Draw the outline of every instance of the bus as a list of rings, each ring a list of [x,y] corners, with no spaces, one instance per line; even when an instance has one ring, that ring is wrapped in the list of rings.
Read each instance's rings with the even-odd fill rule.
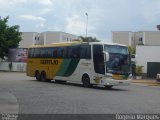
[[[113,43],[91,42],[87,43],[83,42],[65,42],[63,43],[54,43],[49,45],[41,46],[33,46],[29,48],[28,53],[27,67],[26,72],[27,76],[34,77],[39,81],[48,81],[55,80],[56,82],[61,81],[66,82],[68,81],[76,83],[82,83],[84,87],[91,87],[92,85],[96,85],[103,86],[109,88],[113,86],[124,85],[129,85],[131,82],[132,77],[131,72],[131,62],[130,53],[129,55],[128,47],[124,45]]]

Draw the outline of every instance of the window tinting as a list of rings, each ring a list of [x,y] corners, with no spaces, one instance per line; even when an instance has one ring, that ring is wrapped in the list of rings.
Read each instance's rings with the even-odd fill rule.
[[[30,47],[29,52],[28,54],[29,58],[53,58],[51,57],[56,58],[75,58],[90,59],[91,57],[91,47],[87,45],[80,46],[78,45],[76,46],[57,47],[53,47],[39,48],[31,48]]]
[[[89,59],[91,58],[91,47],[89,46],[81,46],[80,49],[80,58]]]
[[[77,46],[69,46],[68,49],[68,58],[79,58],[79,52],[80,54],[79,48],[81,47]]]

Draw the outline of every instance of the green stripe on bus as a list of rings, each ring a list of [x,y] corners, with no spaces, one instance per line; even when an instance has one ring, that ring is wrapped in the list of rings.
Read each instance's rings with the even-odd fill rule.
[[[72,59],[64,59],[62,65],[60,66],[60,70],[58,71],[57,76],[63,76],[65,74],[69,67],[71,60]]]
[[[72,75],[76,68],[80,60],[81,59],[66,59],[64,60],[63,61],[63,62],[61,66],[59,71],[58,71],[56,75],[59,76],[63,76],[67,77],[71,75]]]
[[[81,59],[71,59],[70,63],[66,72],[64,72],[66,73],[62,75],[64,76],[68,76],[72,75],[76,68],[80,60]]]

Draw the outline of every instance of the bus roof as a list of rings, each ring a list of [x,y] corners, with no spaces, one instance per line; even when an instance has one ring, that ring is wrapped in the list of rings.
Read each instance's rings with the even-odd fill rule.
[[[84,42],[75,41],[71,42],[66,42],[52,43],[48,45],[33,45],[28,48],[35,48],[48,47],[55,47],[58,46],[56,47],[65,46],[79,45],[89,45],[100,44],[113,45],[126,46],[126,45],[115,43],[101,42]]]
[[[93,44],[91,45],[96,44],[100,44],[113,45],[125,46],[127,45],[117,43],[105,42],[91,42],[88,44]]]

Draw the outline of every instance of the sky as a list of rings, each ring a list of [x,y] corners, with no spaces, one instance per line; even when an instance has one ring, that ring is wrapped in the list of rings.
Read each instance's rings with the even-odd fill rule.
[[[33,32],[56,31],[61,31],[73,34],[79,36],[86,36],[86,24],[87,26],[87,35],[90,36],[95,37],[100,40],[104,41],[111,42],[112,36],[112,31],[157,31],[156,25],[160,24],[160,0],[0,0],[0,13],[1,19],[9,15],[9,25],[20,25],[20,32]],[[87,22],[87,17],[86,12],[88,15],[88,25]]]

